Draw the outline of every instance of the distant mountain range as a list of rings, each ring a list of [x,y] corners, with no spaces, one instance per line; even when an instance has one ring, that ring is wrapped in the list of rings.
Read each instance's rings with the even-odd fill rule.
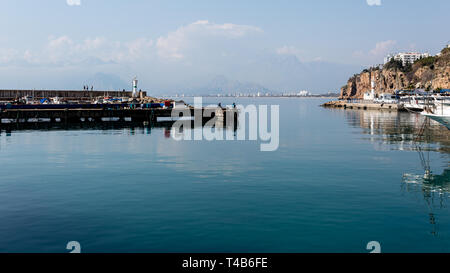
[[[93,86],[95,90],[112,90],[110,91],[117,90],[124,90],[122,89],[130,90],[131,88],[131,79],[129,83],[128,83],[124,81],[119,77],[113,74],[101,73],[96,73],[91,77],[84,81],[84,84],[89,86],[90,89]]]
[[[303,62],[293,55],[267,55],[260,58],[249,64],[248,67],[243,67],[242,72],[248,73],[255,83],[258,78],[258,83],[270,89],[282,92],[300,90],[307,90],[314,93],[321,93],[338,90],[341,85],[343,80],[347,79],[349,75],[361,70],[361,66],[341,64],[319,60],[317,61]]]
[[[205,95],[214,94],[224,94],[247,93],[252,93],[263,92],[261,93],[274,92],[269,89],[259,84],[250,82],[241,82],[237,80],[231,80],[226,77],[222,75],[218,75],[212,79],[209,83],[202,87],[195,90],[195,94],[201,94]]]

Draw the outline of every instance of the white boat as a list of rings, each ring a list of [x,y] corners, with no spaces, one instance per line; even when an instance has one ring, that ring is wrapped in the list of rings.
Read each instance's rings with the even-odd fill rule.
[[[383,93],[379,95],[377,99],[376,97],[374,100],[375,103],[390,104],[396,104],[398,103],[398,99],[397,99],[396,95],[395,95],[388,93]]]
[[[52,97],[54,98],[50,98],[51,103],[54,104],[62,104],[62,102],[61,98],[57,97]]]
[[[433,102],[424,108],[424,110],[421,114],[434,120],[440,123],[445,126],[450,130],[450,100],[441,98],[440,99],[434,98]]]
[[[422,112],[429,103],[427,100],[427,97],[423,96],[409,96],[401,99],[400,102],[403,106],[406,109],[412,112]]]
[[[34,98],[33,96],[25,96],[21,98],[18,100],[22,103],[27,104],[33,104],[35,103]]]

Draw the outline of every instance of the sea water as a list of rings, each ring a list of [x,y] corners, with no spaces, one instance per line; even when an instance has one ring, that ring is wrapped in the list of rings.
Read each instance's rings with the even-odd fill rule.
[[[419,114],[320,108],[325,99],[275,98],[204,98],[204,103],[280,105],[279,149],[272,152],[261,152],[259,141],[174,141],[168,127],[155,128],[140,126],[103,126],[71,128],[13,128],[0,130],[0,252],[69,252],[65,247],[70,240],[79,242],[83,252],[367,252],[367,243],[374,240],[380,243],[382,252],[450,252],[449,165],[450,131],[432,121],[421,137],[416,139],[425,121]],[[433,176],[429,179],[423,179],[427,167],[431,169]]]

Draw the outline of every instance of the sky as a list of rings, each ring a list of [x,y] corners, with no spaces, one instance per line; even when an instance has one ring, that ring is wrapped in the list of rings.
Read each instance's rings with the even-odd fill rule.
[[[349,77],[363,68],[381,63],[386,54],[402,51],[421,51],[436,54],[450,41],[450,29],[446,22],[450,8],[450,0],[313,0],[307,1],[229,0],[161,1],[141,0],[1,0],[0,16],[0,89],[81,89],[86,84],[105,89],[130,89],[132,77],[138,76],[140,88],[152,94],[162,94],[212,92],[220,85],[232,86],[237,89],[249,86],[282,92],[308,90],[314,93],[338,91]]]

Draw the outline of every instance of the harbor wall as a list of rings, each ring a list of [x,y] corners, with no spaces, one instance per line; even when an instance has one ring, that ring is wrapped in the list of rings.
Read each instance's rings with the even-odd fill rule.
[[[104,96],[121,97],[132,97],[132,91],[93,91],[71,90],[0,90],[0,100],[12,100],[20,98],[26,96],[32,96],[37,99],[49,98],[54,97],[59,97],[67,99],[78,100],[91,100],[92,98]],[[147,95],[146,92],[142,92],[144,97]]]

